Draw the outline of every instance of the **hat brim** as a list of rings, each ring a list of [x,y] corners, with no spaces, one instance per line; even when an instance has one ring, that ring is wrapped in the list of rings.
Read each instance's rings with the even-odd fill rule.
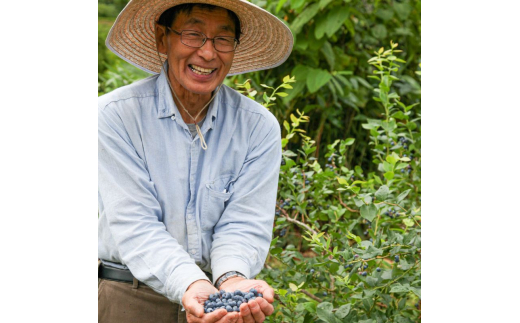
[[[163,12],[174,6],[187,3],[199,3],[210,4],[232,10],[238,17],[241,24],[241,33],[240,42],[235,52],[233,63],[228,75],[234,75],[273,68],[283,63],[290,55],[293,45],[293,37],[289,28],[278,18],[258,6],[242,0],[157,0],[153,1],[147,0],[131,0],[118,16],[107,37],[106,42],[107,47],[118,56],[133,65],[149,73],[158,74],[161,68],[161,63],[157,54],[155,36],[155,23]],[[162,61],[166,60],[166,55],[160,53]]]

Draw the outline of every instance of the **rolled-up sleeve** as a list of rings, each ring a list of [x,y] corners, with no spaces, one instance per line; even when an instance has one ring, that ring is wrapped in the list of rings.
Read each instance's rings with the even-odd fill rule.
[[[240,272],[249,278],[253,278],[261,271],[267,256],[271,242],[281,157],[281,136],[279,124],[272,114],[268,114],[262,118],[254,128],[248,153],[238,177],[232,186],[233,194],[226,206],[224,213],[214,228],[213,241],[211,252],[211,264],[214,281],[226,272],[235,270]]]
[[[117,109],[109,105],[100,107],[98,125],[99,132],[98,153],[99,162],[98,167],[99,195],[102,202],[104,216],[122,261],[126,264],[134,276],[157,292],[165,296],[173,302],[180,303],[186,289],[193,282],[200,279],[208,279],[205,275],[179,243],[166,229],[164,223],[160,221],[162,210],[157,198],[157,192],[148,172],[145,161],[139,155],[133,145]]]

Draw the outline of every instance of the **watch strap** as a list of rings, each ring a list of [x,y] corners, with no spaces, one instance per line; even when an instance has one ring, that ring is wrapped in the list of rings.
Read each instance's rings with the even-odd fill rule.
[[[241,277],[245,279],[247,279],[247,277],[241,273],[237,271],[231,271],[227,272],[218,278],[215,284],[216,289],[220,289],[220,286],[226,281],[232,278],[237,277]]]

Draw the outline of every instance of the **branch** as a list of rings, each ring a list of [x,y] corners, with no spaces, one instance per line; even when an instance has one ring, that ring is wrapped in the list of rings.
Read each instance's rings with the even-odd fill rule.
[[[301,292],[306,295],[312,299],[317,301],[318,302],[323,302],[323,300],[316,296],[310,293],[306,290],[304,289],[300,289],[300,293]]]
[[[306,229],[316,235],[318,233],[306,224],[295,219],[293,219],[288,216],[284,216],[289,222],[294,223],[305,228]]]
[[[359,213],[359,211],[357,210],[355,210],[349,207],[342,201],[340,193],[338,193],[338,196],[340,204],[344,207],[349,211],[355,213]]]

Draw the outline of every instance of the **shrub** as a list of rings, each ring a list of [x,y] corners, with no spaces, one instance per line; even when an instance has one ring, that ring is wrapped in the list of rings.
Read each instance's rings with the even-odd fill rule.
[[[274,322],[371,322],[415,322],[420,316],[421,263],[420,152],[420,116],[417,104],[407,105],[401,102],[393,84],[400,80],[395,76],[404,61],[397,57],[397,44],[391,43],[391,49],[380,48],[368,62],[374,68],[372,78],[379,82],[373,98],[381,107],[380,118],[367,120],[362,126],[369,134],[372,159],[378,171],[366,172],[358,165],[350,165],[347,158],[355,139],[336,140],[326,148],[326,165],[320,164],[314,155],[316,148],[315,143],[300,127],[310,119],[299,110],[283,123],[287,133],[282,142],[284,149],[281,170],[273,241],[265,270],[258,276],[273,286],[277,294],[275,313],[268,320]],[[301,138],[302,146],[295,151],[287,149],[288,143],[297,136]],[[264,106],[285,95],[278,93],[263,97]],[[246,84],[240,84],[238,89],[253,97],[256,91]],[[291,89],[294,78],[285,77],[281,88]]]

